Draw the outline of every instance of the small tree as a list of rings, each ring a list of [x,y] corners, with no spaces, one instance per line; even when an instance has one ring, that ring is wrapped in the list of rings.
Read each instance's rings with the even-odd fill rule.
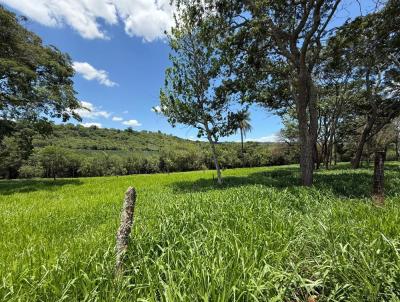
[[[29,125],[21,123],[14,125],[14,131],[13,135],[5,136],[1,142],[0,140],[0,174],[8,178],[14,178],[18,176],[18,171],[21,166],[29,157],[33,148],[32,138],[34,133],[35,133],[35,129]]]
[[[38,157],[47,177],[52,177],[55,181],[57,177],[65,171],[67,164],[67,156],[65,150],[59,147],[53,146],[47,146],[39,151]]]
[[[241,141],[241,155],[242,163],[244,163],[244,138],[248,132],[250,132],[252,129],[250,116],[250,112],[246,110],[242,111],[240,111],[237,115],[236,119],[238,130],[240,131]]]
[[[222,75],[222,69],[219,63],[221,59],[216,46],[219,37],[216,33],[210,21],[213,17],[213,13],[198,5],[197,1],[186,0],[178,3],[179,15],[176,19],[176,24],[168,38],[172,53],[170,57],[173,66],[166,70],[165,85],[160,94],[161,112],[167,117],[169,122],[174,126],[179,123],[194,127],[198,130],[198,137],[206,137],[211,146],[214,164],[217,172],[218,183],[223,183],[216,149],[216,145],[220,137],[233,133],[235,128],[235,114],[229,110],[230,97],[221,89]]]

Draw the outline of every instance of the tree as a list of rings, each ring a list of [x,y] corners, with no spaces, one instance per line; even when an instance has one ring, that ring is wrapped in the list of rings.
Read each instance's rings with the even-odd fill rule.
[[[250,113],[248,110],[244,110],[239,112],[238,111],[236,119],[238,130],[240,131],[241,141],[241,153],[242,163],[244,163],[244,137],[245,137],[247,133],[251,131],[252,127],[250,123],[251,122]]]
[[[298,123],[300,154],[301,184],[307,186],[312,186],[317,137],[318,119],[316,89],[314,73],[321,59],[322,40],[326,37],[328,32],[327,28],[341,0],[317,0],[295,1],[282,0],[274,1],[265,0],[241,1],[234,5],[229,1],[217,1],[216,8],[224,20],[230,24],[231,36],[223,49],[228,52],[227,60],[237,78],[236,84],[230,83],[233,89],[240,91],[244,94],[243,99],[253,102],[261,103],[272,109],[288,108],[294,107]],[[231,63],[233,57],[237,60],[235,64]]]
[[[386,126],[392,122],[400,113],[400,95],[395,84],[400,72],[398,61],[400,57],[399,44],[399,33],[398,24],[400,20],[400,8],[396,1],[388,1],[387,5],[381,11],[358,18],[340,28],[333,39],[344,54],[342,60],[350,62],[352,73],[352,80],[361,82],[360,97],[355,107],[357,117],[360,122],[360,135],[352,163],[354,168],[359,168],[363,152],[364,146]]]
[[[178,3],[178,15],[176,19],[176,24],[168,38],[172,51],[170,58],[173,67],[166,69],[165,84],[160,94],[161,112],[167,117],[169,122],[174,126],[179,123],[191,126],[198,130],[198,137],[206,137],[211,147],[214,164],[217,172],[218,183],[223,183],[217,154],[216,145],[220,137],[233,133],[235,128],[235,114],[229,110],[230,96],[221,89],[222,67],[220,63],[221,58],[217,48],[218,35],[214,30],[212,22],[213,14],[195,0],[186,0]]]
[[[56,181],[56,177],[63,173],[66,169],[67,165],[67,154],[65,150],[59,147],[55,146],[47,146],[40,150],[38,154],[39,161],[45,172],[45,176],[51,177]]]
[[[60,118],[65,121],[72,117],[80,119],[74,110],[80,108],[80,104],[75,95],[72,78],[74,74],[70,57],[53,46],[44,46],[40,37],[24,28],[21,23],[26,19],[19,17],[0,6],[0,115],[3,127],[6,121],[25,119],[33,121],[40,120],[46,120],[47,117]]]
[[[7,178],[15,178],[18,176],[18,172],[21,166],[29,157],[33,149],[33,145],[32,138],[36,131],[41,131],[25,123],[19,123],[17,124],[13,123],[13,128],[14,130],[13,135],[7,135],[0,143],[0,174]]]
[[[396,160],[399,161],[400,159],[400,119],[398,119],[394,122],[395,136],[395,146]]]

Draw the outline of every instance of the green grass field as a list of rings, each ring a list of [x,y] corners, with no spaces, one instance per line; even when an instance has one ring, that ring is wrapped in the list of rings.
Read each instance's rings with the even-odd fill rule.
[[[201,172],[78,179],[0,181],[0,300],[11,301],[303,301],[314,295],[317,301],[400,301],[400,164],[389,163],[386,170],[386,204],[384,208],[371,206],[370,193],[371,171],[366,169],[355,171],[343,166],[336,170],[316,172],[316,187],[308,189],[297,186],[298,168],[294,166],[230,170],[224,171],[225,184],[219,187],[213,183],[211,171]],[[132,184],[138,191],[134,228],[126,261],[126,275],[118,281],[113,278],[115,234],[118,227],[120,211],[125,190]]]

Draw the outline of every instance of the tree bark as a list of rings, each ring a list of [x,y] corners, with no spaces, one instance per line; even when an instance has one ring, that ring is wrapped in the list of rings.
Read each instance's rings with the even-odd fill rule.
[[[317,141],[318,116],[317,114],[316,103],[311,76],[308,72],[306,66],[300,68],[297,82],[298,88],[296,109],[297,109],[298,124],[299,130],[300,154],[300,160],[301,182],[302,186],[311,186],[313,183],[313,177],[315,153],[314,149]]]
[[[321,159],[318,152],[318,147],[316,143],[314,146],[313,152],[315,153],[313,155],[315,163],[315,169],[318,170],[320,169],[321,160],[322,156],[321,155]]]
[[[373,200],[376,205],[383,205],[384,203],[384,163],[386,155],[386,151],[376,151],[375,154],[375,162],[373,180],[373,189],[372,196]]]
[[[334,150],[334,139],[336,135],[336,131],[338,120],[338,116],[335,114],[332,119],[332,123],[329,136],[327,150],[327,156],[325,164],[326,169],[328,169],[332,162],[332,158]],[[336,165],[336,160],[335,163]]]
[[[333,152],[334,162],[334,166],[338,165],[337,164],[337,146],[336,137],[335,140],[333,147],[333,150],[334,154]]]
[[[125,197],[121,214],[121,219],[120,226],[117,232],[116,241],[116,265],[115,270],[117,276],[123,273],[123,262],[124,256],[128,248],[128,243],[134,219],[134,210],[136,199],[136,193],[135,188],[129,187],[125,194]]]
[[[216,152],[215,143],[212,138],[210,134],[208,134],[208,139],[211,145],[212,155],[213,155],[213,159],[217,174],[217,180],[218,184],[222,184],[222,177],[218,161],[218,158]]]
[[[367,117],[367,124],[362,133],[359,143],[357,147],[356,153],[352,163],[353,168],[356,169],[360,167],[361,160],[364,146],[376,120],[377,114],[377,105],[373,100],[371,83],[370,78],[370,69],[368,68],[366,72],[365,78],[366,88],[366,96],[367,100],[371,107],[371,113]]]
[[[363,131],[358,144],[357,147],[355,155],[352,161],[352,166],[354,169],[358,169],[360,166],[362,156],[365,144],[367,142],[367,138],[374,124],[372,119],[369,119],[366,126]]]

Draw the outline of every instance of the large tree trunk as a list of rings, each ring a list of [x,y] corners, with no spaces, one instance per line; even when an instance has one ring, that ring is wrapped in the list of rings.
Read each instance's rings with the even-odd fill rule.
[[[296,105],[299,131],[300,153],[301,184],[304,186],[311,186],[313,183],[313,177],[315,153],[315,147],[317,140],[318,116],[317,114],[315,93],[311,77],[305,66],[300,69],[297,84],[298,88],[297,95],[297,103]]]

